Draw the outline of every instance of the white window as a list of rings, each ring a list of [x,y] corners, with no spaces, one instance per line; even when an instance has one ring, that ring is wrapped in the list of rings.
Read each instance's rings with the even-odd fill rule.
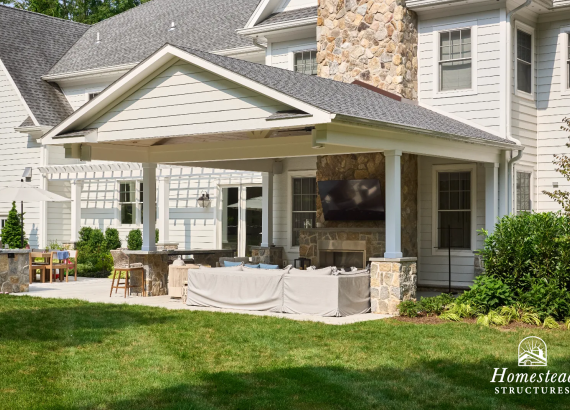
[[[5,216],[0,216],[0,230],[3,229],[7,221],[7,217]]]
[[[299,246],[299,232],[303,229],[316,228],[316,208],[317,186],[316,177],[294,177],[292,180],[292,212],[291,219],[292,223],[291,227],[292,235],[291,247],[295,247]]]
[[[317,65],[316,58],[317,50],[302,50],[294,53],[294,71],[304,73],[304,74],[315,75],[317,74]]]
[[[140,215],[140,223],[142,223],[142,200],[143,186],[142,182],[132,181],[119,182],[119,196],[120,218],[120,223],[123,225],[128,225],[137,224],[137,215]]]
[[[517,214],[523,212],[529,212],[532,210],[531,191],[531,172],[524,172],[516,171],[516,206]]]
[[[439,32],[439,91],[446,91],[472,89],[472,71],[471,28]]]
[[[515,93],[520,96],[534,98],[534,39],[534,29],[517,21],[515,25]]]
[[[437,165],[433,167],[432,232],[433,254],[447,254],[450,246],[453,254],[461,254],[472,255],[476,239],[476,213],[475,209],[476,199],[476,166],[472,164],[456,165]]]

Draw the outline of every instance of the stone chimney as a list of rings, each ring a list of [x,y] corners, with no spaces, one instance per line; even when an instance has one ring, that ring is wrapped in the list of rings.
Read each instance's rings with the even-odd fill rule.
[[[417,43],[418,39],[416,14],[405,7],[405,0],[319,0],[317,24],[320,30],[317,49],[318,71],[319,76],[349,83],[355,80],[359,80],[409,99],[417,101]]]

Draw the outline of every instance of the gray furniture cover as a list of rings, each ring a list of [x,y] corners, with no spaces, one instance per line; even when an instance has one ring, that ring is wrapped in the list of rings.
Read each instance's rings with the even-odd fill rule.
[[[370,274],[341,275],[337,276],[306,273],[291,275],[280,269],[273,272],[262,270],[258,273],[250,271],[232,271],[225,268],[225,270],[211,269],[193,269],[188,271],[188,281],[187,304],[197,306],[266,311],[329,316],[346,316],[370,311]]]
[[[285,272],[281,270],[274,272],[263,271],[259,273],[248,271],[232,271],[227,268],[221,269],[208,269],[188,270],[187,305],[237,309],[281,312],[282,305],[283,279]]]
[[[284,282],[284,291],[283,312],[324,316],[346,316],[370,312],[370,277],[369,273],[349,275],[312,275],[308,270],[306,274],[285,275]]]

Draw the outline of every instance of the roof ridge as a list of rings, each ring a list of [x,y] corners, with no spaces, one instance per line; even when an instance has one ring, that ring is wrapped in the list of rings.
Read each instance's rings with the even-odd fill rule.
[[[28,10],[18,8],[0,4],[0,7],[5,8],[11,10],[28,13],[48,18],[62,21],[89,27],[91,25],[84,23],[78,22],[71,20],[40,13]]]
[[[153,3],[154,0],[148,0],[148,1],[137,6],[133,7],[118,14],[112,16],[108,18],[101,20],[96,23],[95,23],[90,27],[94,27],[104,22],[110,21],[111,20],[117,17],[122,16],[136,9],[140,9],[140,8],[149,4]]]

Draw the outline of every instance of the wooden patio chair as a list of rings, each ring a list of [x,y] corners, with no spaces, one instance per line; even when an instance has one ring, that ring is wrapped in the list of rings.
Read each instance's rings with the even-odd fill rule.
[[[36,271],[40,269],[40,279],[43,284],[45,281],[46,268],[50,263],[51,254],[47,253],[39,252],[29,252],[29,283],[31,284],[35,281]],[[39,258],[44,258],[42,263],[35,260]]]
[[[137,288],[142,287],[142,291],[143,297],[146,296],[146,292],[144,280],[144,271],[142,263],[130,263],[127,255],[122,250],[110,250],[113,260],[113,275],[110,296],[111,298],[113,289],[115,289],[115,293],[117,293],[118,289],[125,289],[124,297],[126,298],[128,290],[130,293],[130,288]],[[141,286],[132,286],[130,283],[130,276],[132,272],[141,274]],[[120,282],[123,271],[125,274],[124,283]],[[115,284],[115,279],[118,282]]]
[[[66,262],[67,267],[66,272],[66,282],[68,282],[68,278],[69,272],[73,268],[74,272],[75,281],[77,281],[77,269],[78,251],[76,250],[69,250],[69,257]]]
[[[51,256],[49,265],[46,266],[47,272],[50,278],[50,283],[52,283],[55,275],[55,271],[58,270],[59,280],[60,282],[63,281],[63,275],[67,267],[67,262],[58,260],[57,264],[54,260],[57,260],[57,251],[53,251],[49,253]]]

